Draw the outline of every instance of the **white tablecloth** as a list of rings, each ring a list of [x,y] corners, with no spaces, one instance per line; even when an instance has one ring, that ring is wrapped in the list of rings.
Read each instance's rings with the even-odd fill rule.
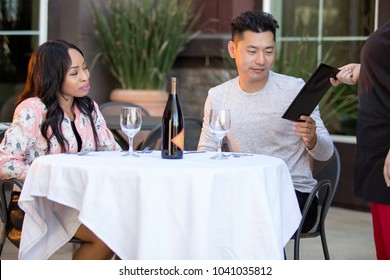
[[[73,236],[79,225],[83,223],[98,236],[122,259],[284,259],[283,248],[297,228],[301,217],[289,172],[284,162],[277,158],[258,155],[217,161],[209,159],[214,153],[186,154],[183,160],[162,160],[158,151],[151,154],[141,154],[139,158],[122,157],[120,152],[94,152],[84,156],[63,154],[43,156],[35,160],[31,166],[25,181],[19,204],[26,211],[19,254],[19,259],[47,259]]]

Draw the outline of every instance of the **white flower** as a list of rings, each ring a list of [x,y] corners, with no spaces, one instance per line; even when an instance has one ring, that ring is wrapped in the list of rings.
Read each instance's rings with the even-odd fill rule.
[[[86,127],[89,122],[89,118],[85,115],[81,114],[80,117],[80,126],[85,127]]]
[[[5,162],[4,165],[3,169],[4,173],[8,175],[10,177],[16,177],[21,173],[21,169],[19,165],[14,163],[13,161],[7,161],[9,162]]]
[[[35,121],[35,117],[34,110],[32,110],[27,108],[23,108],[20,112],[19,114],[20,118],[20,122],[22,126],[26,128],[30,128],[31,129]]]

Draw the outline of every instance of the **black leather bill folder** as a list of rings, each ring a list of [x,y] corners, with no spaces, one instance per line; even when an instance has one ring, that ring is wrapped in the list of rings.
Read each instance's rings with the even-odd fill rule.
[[[287,119],[293,121],[300,121],[300,116],[305,115],[310,116],[311,114],[322,98],[332,85],[329,80],[330,77],[336,78],[336,75],[340,70],[334,67],[321,63],[317,68],[308,81],[303,87],[295,98],[290,105],[281,118]]]

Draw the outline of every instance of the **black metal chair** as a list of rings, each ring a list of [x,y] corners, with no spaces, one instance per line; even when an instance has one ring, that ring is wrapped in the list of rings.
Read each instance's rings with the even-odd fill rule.
[[[6,129],[2,130],[0,132],[0,143],[3,139],[6,131]]]
[[[108,115],[117,115],[119,119],[119,117],[120,111],[122,107],[131,106],[136,106],[141,108],[142,114],[148,116],[150,115],[148,111],[144,108],[136,104],[130,102],[118,101],[108,101],[99,105],[99,109],[103,115],[103,116]]]
[[[300,244],[301,238],[312,238],[320,236],[324,255],[326,260],[330,259],[325,230],[325,220],[338,186],[340,174],[340,157],[337,149],[334,145],[334,152],[331,158],[327,161],[321,161],[313,160],[312,168],[313,176],[318,182],[310,194],[306,202],[302,212],[302,219],[298,228],[292,239],[294,239],[294,259],[299,260]],[[307,214],[311,204],[316,196],[318,197],[317,218],[315,225],[307,232],[302,232],[302,228]]]
[[[23,187],[23,182],[18,179],[10,178],[12,179],[4,179],[0,180],[0,210],[1,221],[0,244],[0,257],[6,240],[7,234],[8,221],[9,217],[8,216],[9,208],[11,201],[11,194],[13,189],[15,185],[22,189]],[[83,241],[77,238],[73,237],[69,242],[76,244],[81,244]]]
[[[6,180],[1,180],[0,183],[0,212],[1,220],[0,245],[0,256],[1,256],[4,244],[5,244],[8,224],[8,211],[11,201],[11,195],[14,185],[16,185],[20,188],[24,187],[22,181],[15,179],[8,179]]]
[[[136,104],[130,102],[120,101],[108,101],[110,102],[103,103],[99,105],[99,109],[104,117],[107,118],[114,116],[116,116],[118,120],[118,124],[119,123],[119,119],[121,108],[127,106],[136,106],[141,108],[142,114],[144,116],[150,116],[149,112],[144,108]],[[128,148],[128,139],[126,135],[120,130],[114,129],[110,129],[119,145],[120,145],[122,149],[127,150]]]
[[[201,132],[202,126],[202,121],[195,117],[190,116],[186,117],[185,115],[184,119],[185,127],[185,142],[184,144],[185,150],[196,150],[199,140]],[[161,150],[160,142],[161,138],[161,124],[159,124],[151,131],[142,144],[141,149],[148,147],[154,150]]]

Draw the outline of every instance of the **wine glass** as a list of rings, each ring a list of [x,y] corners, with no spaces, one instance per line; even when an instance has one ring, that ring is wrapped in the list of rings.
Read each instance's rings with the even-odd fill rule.
[[[211,109],[210,113],[209,120],[210,129],[212,133],[218,140],[218,153],[214,156],[210,158],[219,160],[224,159],[228,159],[222,153],[221,149],[223,137],[224,138],[228,132],[230,128],[231,122],[230,110],[228,109]]]
[[[139,107],[122,107],[121,109],[120,120],[120,125],[123,132],[128,136],[129,146],[128,152],[123,156],[135,157],[139,157],[138,155],[134,153],[133,148],[133,140],[134,136],[138,133],[141,127],[142,121],[142,115],[141,108]]]

